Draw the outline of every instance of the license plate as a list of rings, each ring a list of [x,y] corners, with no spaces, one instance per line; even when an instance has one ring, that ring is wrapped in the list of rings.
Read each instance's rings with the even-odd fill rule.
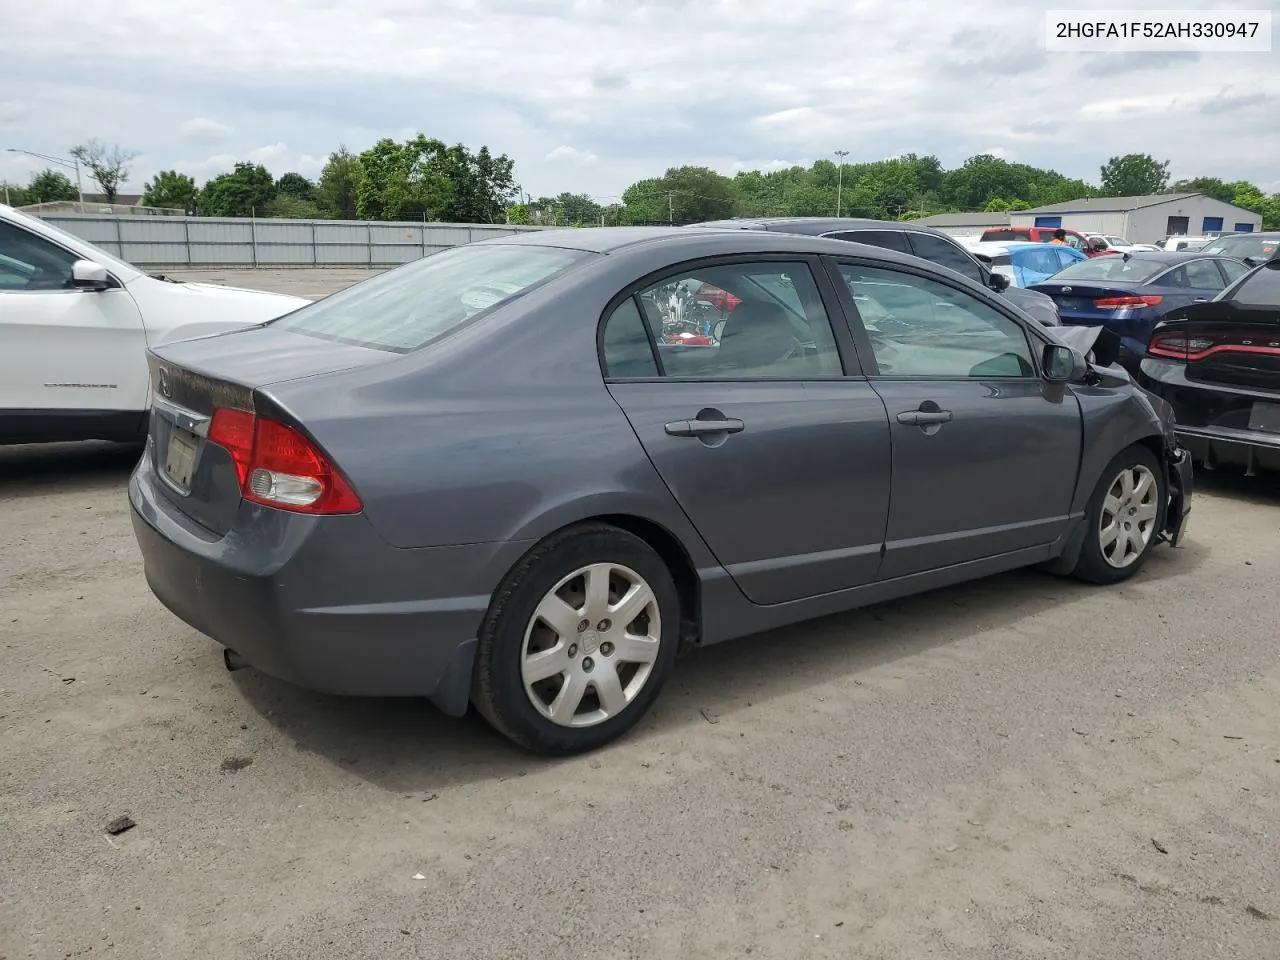
[[[165,475],[184,491],[189,488],[196,458],[197,444],[195,436],[187,431],[175,427],[171,430],[164,467]]]
[[[1255,402],[1252,406],[1249,422],[1249,429],[1267,432],[1280,433],[1280,404],[1261,402]]]

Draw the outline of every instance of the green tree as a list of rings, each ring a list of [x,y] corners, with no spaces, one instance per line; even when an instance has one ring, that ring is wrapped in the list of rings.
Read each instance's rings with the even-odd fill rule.
[[[357,215],[357,192],[360,175],[360,161],[343,144],[329,156],[323,169],[317,186],[315,199],[322,215],[336,219],[355,219]]]
[[[1159,162],[1147,154],[1128,154],[1111,158],[1101,168],[1101,183],[1103,196],[1132,196],[1156,194],[1164,190],[1168,182],[1168,161]]]
[[[312,201],[316,200],[317,186],[300,173],[289,172],[280,176],[276,182],[276,192],[279,197],[289,197],[303,201]]]
[[[511,224],[516,225],[528,225],[532,224],[532,220],[529,206],[524,203],[510,204],[506,209],[506,221]]]
[[[321,218],[320,209],[314,201],[299,198],[288,194],[277,194],[276,198],[267,205],[266,215],[275,218],[300,219],[316,219]]]
[[[623,195],[626,222],[634,224],[675,222],[684,223],[732,217],[739,198],[737,186],[733,180],[704,167],[683,166],[668,169],[663,177],[639,181],[627,188]]]
[[[392,220],[418,219],[439,220],[451,197],[453,185],[441,169],[440,156],[447,148],[443,142],[420,136],[399,145],[390,138],[384,138],[359,155],[360,171],[356,195],[358,216],[367,219]]]
[[[1170,192],[1185,193],[1201,193],[1227,203],[1233,202],[1236,192],[1236,185],[1227,183],[1218,178],[1210,177],[1198,177],[1176,181],[1166,189]]]
[[[504,221],[507,205],[515,195],[514,162],[505,155],[494,156],[485,145],[473,154],[462,144],[447,145],[442,141],[420,134],[400,144],[385,138],[360,155],[360,174],[356,191],[357,209],[360,216],[376,219],[420,219],[490,223]]]
[[[145,184],[142,202],[144,206],[179,209],[190,212],[195,209],[199,191],[193,178],[174,170],[160,171],[153,179]]]
[[[123,150],[117,145],[109,146],[95,139],[91,139],[85,143],[72,148],[70,152],[87,170],[94,181],[98,183],[107,203],[115,203],[120,184],[128,179],[128,163],[137,156],[136,152]]]
[[[587,226],[600,224],[604,209],[588,195],[564,192],[554,198],[541,198],[535,203],[539,209],[552,211],[556,222],[565,225]]]
[[[51,169],[47,169],[34,176],[25,191],[25,205],[62,201],[73,201],[79,199],[79,191],[65,174]]]
[[[27,188],[15,183],[11,183],[7,181],[0,181],[0,201],[15,208],[27,204],[26,195]]]
[[[219,175],[206,183],[198,197],[198,208],[201,215],[228,217],[271,216],[271,205],[276,198],[276,190],[274,178],[264,166],[247,162],[236,163],[232,172]]]

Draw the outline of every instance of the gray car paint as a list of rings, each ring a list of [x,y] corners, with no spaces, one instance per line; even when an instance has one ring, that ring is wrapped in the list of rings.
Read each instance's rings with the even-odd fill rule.
[[[1164,452],[1172,434],[1124,376],[1095,384],[877,382],[865,335],[844,284],[822,283],[848,376],[812,382],[603,382],[596,327],[619,295],[699,259],[728,256],[832,258],[914,272],[965,290],[1023,325],[1037,355],[1052,336],[995,293],[953,272],[877,247],[774,232],[637,228],[540,232],[482,242],[572,246],[601,254],[422,350],[403,355],[327,343],[267,326],[154,350],[153,370],[164,367],[193,406],[207,405],[213,395],[301,425],[333,458],[361,496],[365,512],[355,517],[304,518],[233,500],[220,530],[206,525],[155,475],[150,446],[129,484],[135,526],[152,589],[179,617],[278,677],[334,692],[425,694],[450,713],[465,709],[474,639],[494,587],[527,549],[556,530],[586,519],[606,518],[650,539],[684,583],[688,638],[704,644],[1054,558],[1069,568],[1081,543],[1085,505],[1104,468],[1117,452],[1135,441]],[[743,418],[749,427],[714,449],[690,438],[652,437],[660,421],[692,418],[705,407]],[[941,429],[949,456],[932,463],[918,428],[895,423],[891,414],[937,396],[962,415]],[[997,491],[1018,477],[1009,513],[1001,514]],[[804,395],[793,421],[781,412],[786,391]],[[771,436],[788,454],[785,465],[766,441]],[[227,469],[212,456],[199,470]]]

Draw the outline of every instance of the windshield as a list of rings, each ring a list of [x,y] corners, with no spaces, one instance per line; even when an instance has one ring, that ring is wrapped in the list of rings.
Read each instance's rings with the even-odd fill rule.
[[[1268,236],[1237,235],[1216,240],[1204,248],[1202,252],[1209,254],[1219,254],[1240,259],[1254,257],[1268,260],[1275,255],[1280,246],[1280,237]]]
[[[1141,260],[1135,258],[1126,260],[1120,256],[1108,256],[1078,261],[1066,267],[1053,277],[1053,282],[1084,281],[1097,281],[1139,283],[1147,282],[1170,265],[1162,261]]]
[[[419,348],[452,329],[515,298],[592,255],[582,251],[511,244],[473,244],[449,249],[377,276],[270,322],[281,329],[357,345],[405,353]]]
[[[109,269],[129,271],[135,273],[144,273],[141,269],[109,253],[77,235],[72,235],[42,219],[31,216],[19,210],[11,208],[4,216],[12,218],[19,226],[36,231],[43,231],[42,236],[52,233],[57,241],[69,246],[72,242],[93,252],[92,260]]]

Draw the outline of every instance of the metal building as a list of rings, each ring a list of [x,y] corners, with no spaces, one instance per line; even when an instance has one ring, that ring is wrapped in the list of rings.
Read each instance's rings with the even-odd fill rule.
[[[1164,238],[1178,235],[1207,236],[1223,233],[1258,231],[1261,227],[1262,215],[1200,193],[1172,193],[1144,196],[1088,198],[1013,212],[1010,221],[1012,226],[1064,227],[1080,232],[1122,237],[1132,243],[1154,243]]]
[[[1006,212],[980,212],[978,213],[945,213],[928,216],[911,221],[918,224],[931,227],[953,236],[979,236],[986,229],[1010,226],[1010,214]]]

